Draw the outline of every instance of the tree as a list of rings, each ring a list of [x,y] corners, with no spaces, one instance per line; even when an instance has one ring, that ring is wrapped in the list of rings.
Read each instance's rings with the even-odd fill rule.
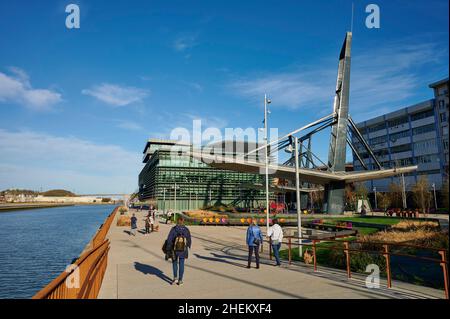
[[[398,183],[394,182],[390,183],[388,188],[389,190],[388,196],[392,206],[396,208],[404,207],[403,206],[403,196],[402,194],[403,190],[402,186]]]
[[[364,183],[357,183],[356,186],[356,195],[358,199],[367,199],[368,191],[368,190]]]
[[[423,213],[426,213],[430,207],[432,197],[427,177],[423,175],[419,179],[413,187],[412,190],[414,202],[416,206],[417,207],[421,209]]]
[[[384,211],[388,211],[387,210],[390,206],[391,205],[391,201],[390,196],[386,193],[379,193],[381,192],[377,193],[377,202],[379,206],[383,208]]]

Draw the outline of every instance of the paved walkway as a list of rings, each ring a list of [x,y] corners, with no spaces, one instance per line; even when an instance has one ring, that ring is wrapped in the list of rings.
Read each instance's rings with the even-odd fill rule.
[[[313,272],[312,267],[302,264],[284,265],[280,268],[272,266],[273,262],[268,259],[267,250],[262,254],[261,269],[246,269],[245,227],[203,226],[189,226],[194,242],[189,258],[186,262],[184,286],[171,286],[172,270],[171,263],[165,260],[161,248],[171,226],[160,224],[160,231],[147,235],[137,231],[136,238],[128,234],[129,227],[117,227],[114,221],[108,236],[111,242],[107,269],[98,298],[164,298],[177,299],[196,298],[200,299],[213,298],[362,298],[443,298],[443,291],[400,283],[393,281],[394,289],[386,289],[384,280],[380,289],[369,289],[365,287],[363,276],[356,276],[348,281],[345,272],[319,267],[319,272]],[[144,212],[138,212],[138,229],[142,229]]]

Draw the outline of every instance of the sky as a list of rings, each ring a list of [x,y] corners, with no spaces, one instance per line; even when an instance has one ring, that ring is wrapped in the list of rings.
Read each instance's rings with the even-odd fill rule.
[[[192,131],[192,120],[201,120],[202,128],[218,128],[223,135],[225,128],[257,128],[262,126],[264,93],[272,100],[268,124],[281,135],[331,113],[336,80],[338,55],[346,33],[351,27],[352,1],[343,0],[299,1],[129,1],[50,1],[0,0],[0,188],[24,188],[38,190],[64,188],[80,194],[99,193],[128,193],[137,189],[137,179],[142,166],[142,151],[148,138],[169,138],[175,128],[185,128]],[[354,1],[352,61],[350,88],[350,114],[357,122],[432,98],[434,93],[427,85],[448,76],[448,0],[386,1]],[[67,29],[65,7],[71,3],[77,4],[80,9],[80,28]],[[366,5],[376,3],[380,9],[380,28],[366,28]],[[330,133],[325,132],[313,140],[313,151],[322,159],[326,159]]]

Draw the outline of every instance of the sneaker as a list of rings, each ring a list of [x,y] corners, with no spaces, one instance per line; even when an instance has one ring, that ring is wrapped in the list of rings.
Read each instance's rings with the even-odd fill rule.
[[[181,280],[179,280],[177,284],[180,286],[183,285],[183,281]]]
[[[177,278],[174,278],[171,283],[171,285],[173,285],[177,282]]]
[[[258,266],[260,265],[256,266],[256,270],[257,269],[261,268]]]
[[[250,269],[252,267],[249,265],[245,268]]]

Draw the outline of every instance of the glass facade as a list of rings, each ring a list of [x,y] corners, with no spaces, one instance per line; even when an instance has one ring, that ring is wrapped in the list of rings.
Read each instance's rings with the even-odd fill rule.
[[[167,147],[158,147],[151,144],[148,150],[150,154],[144,167],[139,175],[139,197],[141,201],[147,201],[162,210],[182,210],[197,209],[214,205],[224,204],[244,208],[253,208],[265,205],[265,190],[250,186],[255,185],[265,185],[265,179],[264,175],[237,172],[215,168],[189,156],[168,150]]]

